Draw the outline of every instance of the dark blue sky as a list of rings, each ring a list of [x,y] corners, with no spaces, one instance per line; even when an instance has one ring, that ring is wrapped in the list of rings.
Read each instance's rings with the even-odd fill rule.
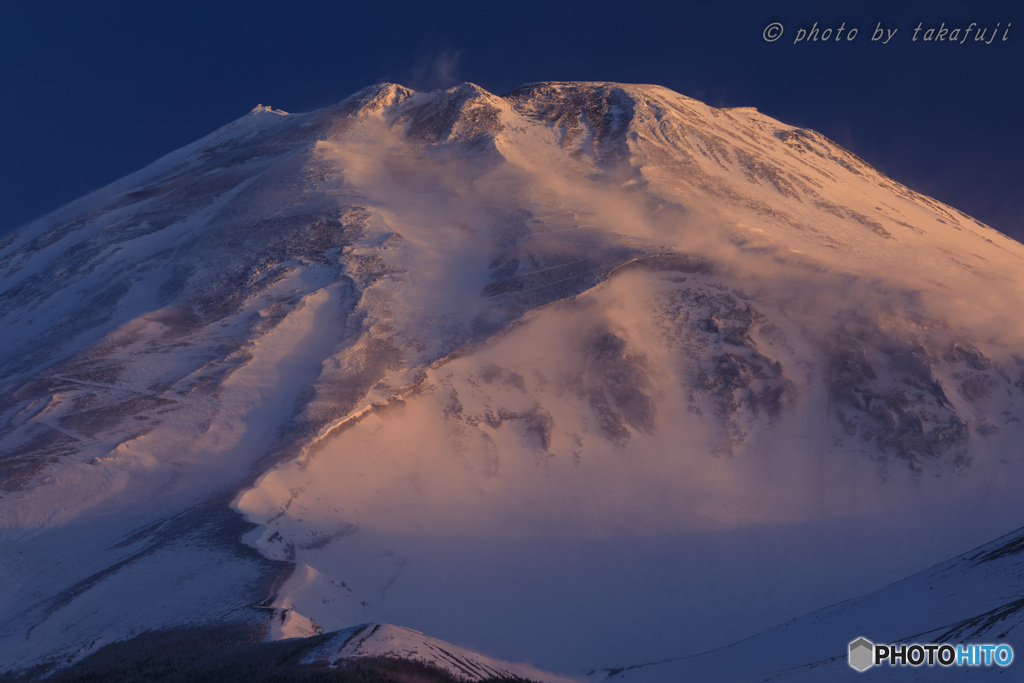
[[[946,202],[1019,239],[1024,239],[1024,141],[1020,131],[1024,104],[1024,18],[1011,2],[943,2],[915,3],[821,2],[584,2],[435,2],[219,1],[58,2],[5,0],[0,5],[0,63],[2,166],[0,234],[134,170],[240,116],[259,103],[297,112],[332,104],[366,85],[385,80],[427,89],[469,80],[497,93],[537,80],[605,80],[661,84],[716,106],[753,106],[783,121],[821,131],[904,184]],[[911,40],[919,21],[926,28],[987,28],[1001,31],[991,44],[923,41],[924,30]],[[860,31],[853,41],[792,43],[799,29],[813,26]],[[878,23],[898,31],[887,45],[870,40]],[[785,29],[779,41],[765,42],[764,28],[777,20]]]

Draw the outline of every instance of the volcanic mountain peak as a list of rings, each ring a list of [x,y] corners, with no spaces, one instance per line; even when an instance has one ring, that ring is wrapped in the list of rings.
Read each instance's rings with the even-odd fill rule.
[[[83,654],[100,641],[155,627],[264,618],[268,608],[288,627],[339,630],[370,622],[395,622],[506,658],[565,670],[662,659],[720,645],[921,569],[1019,525],[1024,371],[1024,328],[1008,314],[1024,304],[1024,247],[939,202],[912,192],[819,134],[786,125],[750,109],[717,109],[659,87],[601,83],[535,83],[498,97],[470,84],[424,94],[390,83],[367,88],[333,107],[299,115],[261,107],[138,172],[32,224],[0,243],[0,534],[0,663],[11,666]]]
[[[251,110],[250,115],[257,115],[263,113],[273,114],[283,116],[287,116],[289,113],[282,110],[275,109],[269,105],[259,104]]]

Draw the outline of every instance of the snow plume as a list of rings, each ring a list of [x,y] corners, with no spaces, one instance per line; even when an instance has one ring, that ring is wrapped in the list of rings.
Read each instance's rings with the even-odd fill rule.
[[[455,85],[461,80],[458,75],[461,56],[461,51],[444,48],[438,49],[422,49],[417,57],[417,64],[411,71],[410,86],[417,90],[426,91],[437,90],[451,87]]]
[[[535,301],[549,302],[585,290],[631,256],[649,252],[668,229],[687,242],[685,222],[653,221],[643,203],[643,197],[603,177],[591,178],[583,165],[558,161],[554,141],[536,135],[529,155],[499,134],[456,131],[447,145],[424,147],[408,134],[417,127],[416,107],[430,107],[432,94],[416,96],[399,116],[365,116],[341,141],[321,142],[316,149],[321,160],[336,171],[337,187],[325,190],[373,207],[369,237],[355,249],[373,249],[396,273],[394,280],[376,286],[370,296],[389,304],[378,312],[402,325],[410,337],[422,338],[435,349],[437,339],[450,335],[473,339],[473,329],[464,329],[467,321],[485,332],[495,329]]]
[[[819,220],[817,209],[765,215],[757,202],[735,216],[660,186],[625,160],[607,162],[607,154],[565,153],[567,132],[541,124],[471,86],[415,96],[393,111],[365,118],[343,139],[318,150],[343,179],[335,191],[374,208],[368,241],[395,274],[364,293],[365,310],[406,339],[406,364],[431,363],[415,380],[267,475],[236,501],[239,511],[263,526],[252,542],[271,558],[295,557],[320,573],[295,575],[278,598],[328,629],[379,615],[481,649],[535,657],[548,666],[585,666],[573,653],[599,645],[604,664],[663,656],[679,641],[706,648],[940,560],[970,534],[960,526],[939,544],[903,540],[926,523],[988,508],[983,493],[997,467],[964,441],[976,409],[961,396],[960,364],[985,361],[957,351],[951,313],[921,289],[923,270],[896,271],[883,236],[894,231],[868,217],[831,235],[801,227]],[[618,639],[623,625],[600,618],[611,609],[636,628],[655,613],[663,627],[642,646]],[[786,599],[756,615],[742,608],[760,591],[784,592]],[[946,477],[969,467],[979,473],[967,483],[953,477],[922,487],[915,469]],[[531,614],[559,613],[558,637],[532,623]],[[722,619],[721,595],[730,593],[731,617]],[[797,548],[825,548],[809,562]],[[499,630],[487,618],[496,611],[506,616]],[[688,628],[668,615],[691,614]],[[494,583],[517,588],[496,597]],[[651,567],[671,568],[651,579]],[[447,595],[443,611],[432,596]]]

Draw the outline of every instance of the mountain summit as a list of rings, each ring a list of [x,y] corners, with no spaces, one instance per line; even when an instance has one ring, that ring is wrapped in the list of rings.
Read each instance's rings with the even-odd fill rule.
[[[392,83],[370,87],[324,110],[295,115],[264,106],[127,177],[19,230],[0,245],[0,669],[79,659],[105,644],[151,629],[213,623],[259,622],[276,639],[388,621],[503,659],[569,672],[663,661],[719,647],[929,567],[1020,526],[1024,400],[1024,247],[948,206],[905,188],[818,133],[788,126],[750,108],[717,109],[655,85],[531,83],[499,97],[471,84],[423,94]]]

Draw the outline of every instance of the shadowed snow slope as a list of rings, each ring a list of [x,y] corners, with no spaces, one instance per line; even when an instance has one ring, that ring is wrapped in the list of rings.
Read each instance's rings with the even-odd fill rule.
[[[0,667],[23,667],[52,657],[75,658],[142,630],[183,624],[264,619],[271,609],[274,637],[292,637],[384,620],[504,659],[569,672],[667,660],[724,646],[820,607],[873,591],[1020,526],[1024,399],[1024,247],[948,206],[910,191],[815,132],[788,126],[748,108],[721,111],[657,86],[539,82],[498,97],[470,84],[428,94],[380,84],[324,110],[296,115],[265,107],[8,237],[0,251]],[[839,651],[853,636],[836,624]]]
[[[439,667],[451,674],[469,681],[477,681],[501,677],[518,677],[531,680],[545,680],[554,683],[572,683],[573,679],[552,676],[527,665],[498,661],[452,645],[409,629],[392,625],[379,623],[360,625],[331,634],[324,644],[314,647],[303,658],[303,662],[325,661],[332,667],[344,666],[345,660],[361,657],[384,656],[426,662]]]
[[[833,680],[856,681],[861,674],[847,664],[847,643],[861,637],[880,644],[917,643],[1020,643],[1024,617],[1024,591],[1019,580],[1024,566],[1021,554],[1024,544],[1024,529],[1019,531],[871,594],[815,612],[728,647],[688,658],[591,673],[593,680],[648,682],[696,680],[709,682],[776,681],[784,682]],[[960,681],[987,673],[1007,678],[1014,672],[994,665],[986,669],[966,670],[961,666],[871,669],[866,675],[883,680]]]

